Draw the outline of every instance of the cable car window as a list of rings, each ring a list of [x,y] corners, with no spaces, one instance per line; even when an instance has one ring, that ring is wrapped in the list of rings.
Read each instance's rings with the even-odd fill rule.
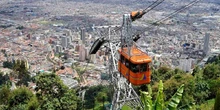
[[[147,71],[148,64],[144,63],[146,64],[141,64],[140,67],[140,72],[144,72]]]
[[[139,65],[130,63],[130,70],[135,73],[139,72],[139,68],[140,66]]]
[[[129,67],[129,62],[130,64],[129,60],[125,59],[125,65],[128,69]]]
[[[121,55],[120,58],[121,63],[125,65],[125,60],[124,56]]]

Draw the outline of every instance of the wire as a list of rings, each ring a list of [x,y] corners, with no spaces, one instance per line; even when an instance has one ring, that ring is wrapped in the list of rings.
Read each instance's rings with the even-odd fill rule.
[[[142,11],[146,12],[144,13],[147,13],[153,9],[164,1],[165,0],[158,0],[156,1]]]
[[[150,24],[150,26],[155,26],[153,25],[158,24],[162,22],[167,20],[172,17],[176,14],[192,6],[196,3],[200,1],[201,0],[195,0],[193,1],[188,4],[173,12],[165,17]],[[145,32],[147,28],[148,29],[150,27],[148,27],[144,29],[143,30],[138,32],[134,35],[132,36],[136,36],[141,34]]]
[[[190,7],[196,3],[200,1],[201,0],[195,0],[193,1],[179,9],[170,14],[164,18],[157,21],[152,24],[157,24],[161,22],[165,21],[170,18],[174,16],[176,14]]]
[[[153,9],[164,1],[166,0],[156,0],[158,1],[154,1],[153,3],[143,10],[143,11],[145,14],[152,10]],[[121,30],[122,27],[121,26],[116,29],[114,30],[116,31]]]
[[[151,7],[156,3],[161,0],[156,0],[158,1],[154,1],[153,3],[143,10],[144,11]]]

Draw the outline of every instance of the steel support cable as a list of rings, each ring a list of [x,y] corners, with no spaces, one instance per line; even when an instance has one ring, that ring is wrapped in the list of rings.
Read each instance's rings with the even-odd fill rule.
[[[154,2],[142,11],[145,12],[145,14],[152,10],[157,6],[160,4],[164,1],[166,0],[156,0],[158,1],[154,1]],[[121,30],[122,27],[121,26],[119,27],[118,28],[113,31],[116,31]]]
[[[143,10],[144,11],[145,11],[150,8],[154,5],[159,1],[162,1],[160,0],[156,0],[158,1],[154,1],[153,3]]]
[[[146,14],[147,13],[153,9],[164,1],[166,0],[158,0],[156,1],[148,7],[143,10]],[[157,4],[157,2],[158,2],[158,3]]]
[[[186,9],[187,8],[191,7],[191,6],[200,1],[201,0],[195,0],[191,2],[185,6],[184,6],[170,14],[164,18],[157,21],[151,24],[152,25],[160,23],[167,20],[168,19],[172,17],[176,14]],[[148,11],[146,12],[148,12],[157,6],[165,0],[158,0],[156,1],[147,8],[143,10],[146,10]],[[140,31],[138,34],[132,35],[134,36],[142,34],[144,32],[145,32],[146,29],[142,30],[144,31]],[[117,31],[119,30],[123,27],[119,27],[119,28],[114,31]],[[151,7],[150,10],[149,8],[150,6]],[[149,9],[149,10],[148,10],[146,9]],[[85,69],[86,71],[86,68]]]
[[[192,6],[202,0],[195,0],[186,5],[175,11],[163,18],[152,23],[150,23],[150,26],[155,26],[153,25],[158,24],[171,18],[178,13]],[[134,37],[143,33],[147,30],[146,29],[150,28],[148,27],[147,27],[141,31],[137,32],[134,36],[133,34]]]
[[[168,19],[172,17],[176,14],[192,6],[200,1],[201,0],[195,0],[186,5],[175,11],[164,18],[154,22],[153,24],[157,24],[167,20]]]

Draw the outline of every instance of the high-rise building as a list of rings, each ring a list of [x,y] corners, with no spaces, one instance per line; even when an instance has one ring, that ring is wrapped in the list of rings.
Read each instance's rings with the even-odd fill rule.
[[[68,46],[68,41],[66,36],[62,36],[61,39],[61,45],[64,49],[65,48]]]
[[[90,54],[90,61],[93,63],[97,63],[97,61],[96,54],[92,54],[91,56]]]
[[[72,42],[70,37],[67,37],[67,46],[69,46],[71,42]]]
[[[185,35],[184,37],[184,41],[188,41],[188,35]]]
[[[71,31],[72,30],[67,29],[64,30],[64,35],[66,35],[68,39],[69,38],[70,38],[70,42],[71,42],[75,39],[73,39],[73,35]]]
[[[60,53],[62,51],[62,47],[60,45],[56,45],[55,53],[56,51],[56,53]]]
[[[186,72],[190,72],[192,67],[192,61],[194,60],[190,59],[180,59],[179,61],[180,63],[179,68],[184,71]]]
[[[65,29],[64,32],[67,36],[72,36],[72,34],[71,30],[67,29]]]
[[[204,55],[207,55],[209,51],[209,44],[210,34],[208,33],[206,33],[204,37],[204,45],[203,49]]]
[[[83,44],[85,44],[85,29],[83,27],[81,30],[81,34],[80,39],[81,39]]]
[[[86,59],[86,50],[84,45],[81,45],[79,48],[79,60],[81,61],[85,61]]]
[[[47,44],[47,51],[52,51],[52,49],[51,45]]]

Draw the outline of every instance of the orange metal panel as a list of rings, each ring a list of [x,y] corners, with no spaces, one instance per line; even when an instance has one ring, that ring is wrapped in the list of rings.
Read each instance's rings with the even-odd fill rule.
[[[121,49],[123,50],[119,49],[118,52],[131,62],[134,64],[139,64],[148,63],[152,62],[152,60],[148,55],[137,48],[133,47],[132,46],[130,53],[130,57],[128,54],[128,49],[126,48]]]
[[[149,69],[149,67],[146,72],[133,73],[133,72],[129,70],[126,66],[119,61],[118,64],[118,69],[119,71],[131,84],[136,85],[149,84],[151,80],[151,73]]]

